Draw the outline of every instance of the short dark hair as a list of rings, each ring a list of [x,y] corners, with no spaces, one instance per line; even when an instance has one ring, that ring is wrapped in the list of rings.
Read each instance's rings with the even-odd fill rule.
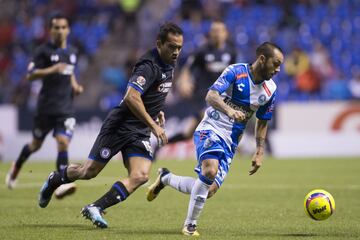
[[[70,26],[70,21],[68,17],[62,13],[58,13],[60,12],[56,13],[50,16],[49,21],[49,28],[51,29],[53,24],[53,20],[56,19],[65,19],[67,21],[69,28]]]
[[[256,52],[256,57],[260,57],[258,56],[263,55],[267,58],[273,57],[274,55],[274,49],[278,49],[281,53],[283,53],[282,49],[277,45],[273,43],[269,42],[265,42],[263,43],[257,47]]]
[[[170,22],[167,22],[160,26],[160,28],[159,32],[157,36],[157,40],[160,40],[162,44],[163,43],[166,42],[168,34],[168,33],[172,33],[178,35],[183,35],[183,31],[179,26],[174,23]]]

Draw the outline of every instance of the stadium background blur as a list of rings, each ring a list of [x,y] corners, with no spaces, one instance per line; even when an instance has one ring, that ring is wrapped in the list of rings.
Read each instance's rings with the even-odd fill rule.
[[[0,153],[4,161],[13,160],[30,134],[32,117],[41,83],[37,81],[30,83],[25,81],[27,66],[35,47],[47,40],[47,18],[58,10],[64,12],[71,20],[70,43],[78,48],[80,54],[76,73],[80,83],[84,85],[86,91],[75,100],[78,123],[73,142],[69,151],[72,159],[80,160],[87,156],[103,119],[109,110],[121,101],[134,61],[148,48],[153,46],[159,24],[169,20],[178,23],[184,30],[184,46],[179,64],[180,69],[188,56],[206,41],[211,19],[223,19],[230,32],[229,42],[235,46],[238,52],[237,62],[250,62],[255,59],[254,50],[260,42],[273,41],[283,48],[286,58],[281,72],[274,79],[278,85],[277,110],[270,135],[274,157],[360,156],[360,103],[360,49],[357,45],[360,41],[360,2],[353,0],[300,0],[296,1],[276,0],[259,0],[255,1],[239,0],[121,0],[79,0],[75,1],[57,0],[24,0],[20,1],[0,1]],[[168,99],[166,132],[171,136],[186,123],[187,109],[181,105],[181,99],[175,86]],[[191,141],[163,148],[158,157],[183,158],[194,157]],[[56,145],[48,141],[46,147],[34,155],[33,159],[51,159]],[[250,153],[255,144],[250,137],[243,140],[241,153]]]

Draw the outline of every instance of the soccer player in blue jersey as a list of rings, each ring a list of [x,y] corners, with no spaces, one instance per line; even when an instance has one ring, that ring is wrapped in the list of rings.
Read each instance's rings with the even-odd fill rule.
[[[188,212],[182,231],[183,235],[198,236],[197,221],[207,199],[214,195],[222,184],[228,172],[238,144],[241,138],[247,122],[255,112],[257,118],[255,127],[256,151],[252,158],[252,166],[249,172],[250,175],[254,174],[260,167],[263,161],[265,140],[267,129],[267,123],[272,117],[276,92],[276,84],[271,78],[280,71],[280,65],[285,61],[281,48],[271,42],[265,42],[256,49],[256,61],[251,64],[239,63],[228,66],[210,88],[206,96],[206,101],[210,106],[206,109],[204,117],[195,131],[194,136],[198,165],[194,170],[199,174],[197,179],[191,177],[177,176],[165,168],[159,168],[157,180],[149,187],[146,200],[151,201],[156,198],[161,190],[168,185],[181,192],[191,195],[188,208]]]

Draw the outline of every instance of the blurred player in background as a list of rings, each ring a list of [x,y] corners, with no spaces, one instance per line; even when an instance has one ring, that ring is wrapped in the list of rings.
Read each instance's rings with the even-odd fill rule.
[[[210,88],[206,96],[206,101],[210,106],[206,109],[204,118],[196,129],[194,136],[198,165],[195,170],[198,174],[198,178],[178,176],[172,173],[167,168],[160,168],[158,172],[158,178],[149,188],[147,198],[150,202],[157,197],[162,188],[168,185],[183,193],[190,194],[188,213],[182,231],[184,235],[198,236],[197,221],[204,206],[206,199],[214,195],[222,184],[228,172],[238,144],[248,121],[255,111],[257,117],[255,129],[255,134],[257,146],[256,151],[252,158],[252,167],[249,172],[250,175],[254,174],[262,164],[265,149],[264,148],[268,122],[272,116],[276,92],[276,84],[271,78],[280,71],[280,66],[283,62],[284,58],[282,51],[279,47],[266,41],[258,47],[256,51],[257,60],[252,64],[240,63],[228,66]]]
[[[235,63],[236,59],[236,49],[229,44],[228,39],[228,31],[225,24],[221,21],[212,21],[208,35],[208,42],[194,54],[190,55],[186,63],[181,72],[177,83],[177,87],[181,96],[183,97],[182,104],[188,105],[188,109],[191,109],[191,116],[188,125],[183,131],[169,138],[169,143],[175,143],[177,142],[191,139],[194,131],[196,127],[202,119],[206,106],[205,97],[208,89],[226,67],[231,64]],[[154,154],[155,158],[159,147],[155,147]]]
[[[83,87],[77,83],[74,73],[74,69],[77,59],[75,50],[67,43],[67,38],[70,32],[69,20],[63,14],[56,14],[50,20],[50,41],[42,45],[36,50],[32,60],[28,67],[28,73],[26,77],[29,81],[40,79],[42,80],[42,87],[39,95],[32,133],[33,135],[32,141],[24,146],[17,160],[13,163],[11,168],[6,177],[6,185],[10,189],[15,187],[17,177],[23,165],[30,155],[40,149],[47,134],[52,130],[54,138],[56,139],[58,152],[56,164],[56,169],[59,171],[65,168],[68,164],[68,149],[69,143],[72,137],[76,121],[74,117],[73,97],[83,92]],[[56,190],[56,196],[60,198],[75,191],[75,184],[67,184]]]
[[[92,221],[97,227],[105,228],[109,225],[102,216],[104,210],[127,199],[138,187],[147,182],[153,158],[152,148],[149,141],[151,131],[162,145],[168,142],[163,126],[165,119],[162,109],[164,108],[165,99],[172,86],[172,81],[175,65],[183,44],[183,32],[178,26],[172,23],[167,23],[161,26],[157,37],[156,48],[150,50],[136,63],[128,84],[127,91],[124,98],[119,105],[112,110],[104,121],[99,134],[90,152],[88,160],[82,164],[73,164],[59,171],[52,172],[40,191],[39,205],[43,208],[47,206],[55,189],[61,185],[81,179],[90,179],[96,177],[114,155],[121,151],[125,166],[128,171],[128,176],[114,183],[109,191],[95,202],[84,207],[81,212],[83,216]]]

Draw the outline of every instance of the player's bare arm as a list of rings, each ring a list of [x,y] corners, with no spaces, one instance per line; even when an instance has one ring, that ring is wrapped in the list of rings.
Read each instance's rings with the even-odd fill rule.
[[[209,105],[218,110],[224,113],[228,116],[233,119],[237,122],[244,121],[246,116],[243,112],[235,110],[229,106],[225,103],[220,95],[217,91],[213,90],[209,90],[206,97],[206,101]]]
[[[147,112],[144,105],[143,101],[142,101],[140,92],[131,87],[129,87],[125,95],[124,100],[124,101],[129,108],[132,113],[140,120],[146,124],[151,130],[153,134],[157,137],[159,142],[165,145],[168,141],[166,134],[165,135],[165,130],[156,123]]]
[[[77,95],[78,95],[84,92],[83,86],[78,83],[74,74],[72,74],[71,77],[71,83],[73,90],[74,94]]]
[[[30,73],[27,74],[26,79],[30,81],[43,78],[44,77],[50,74],[61,73],[66,70],[67,64],[65,63],[58,63],[56,64],[46,68],[39,69],[35,69]],[[30,63],[29,66],[30,69],[31,67],[30,65],[34,63]]]
[[[268,122],[267,120],[263,120],[257,119],[256,122],[255,128],[256,146],[256,150],[252,158],[252,166],[249,172],[249,176],[255,173],[260,167],[262,163],[264,155],[265,147],[265,139],[267,131]]]

